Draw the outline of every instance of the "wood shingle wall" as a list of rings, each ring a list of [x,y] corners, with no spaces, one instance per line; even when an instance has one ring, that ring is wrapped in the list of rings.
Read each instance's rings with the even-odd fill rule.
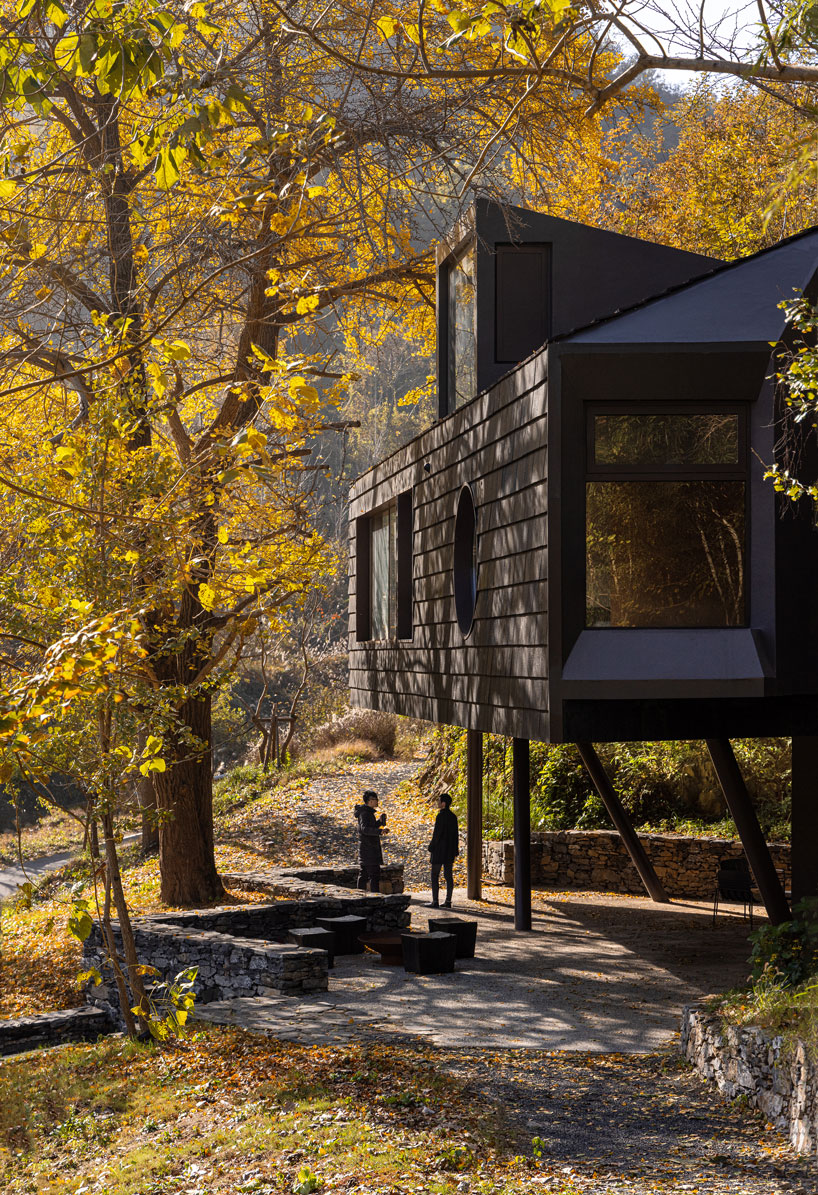
[[[547,738],[546,619],[547,532],[546,527],[546,356],[544,351],[364,475],[352,487],[350,515],[350,686],[352,704],[471,728],[538,739]],[[409,490],[413,496],[413,639],[378,643],[358,641],[356,635],[356,534],[358,519]],[[464,638],[456,621],[452,572],[455,513],[460,490],[466,483],[472,487],[477,513],[478,594],[472,631]]]

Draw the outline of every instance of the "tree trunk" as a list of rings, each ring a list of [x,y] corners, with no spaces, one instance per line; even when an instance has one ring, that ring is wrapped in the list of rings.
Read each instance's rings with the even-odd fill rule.
[[[134,1003],[134,1007],[138,1008],[139,1025],[142,1031],[146,1030],[149,1013],[149,1007],[137,956],[130,917],[123,891],[118,858],[114,837],[113,815],[108,811],[103,814],[103,825],[106,865],[106,893],[112,897],[118,915],[119,927],[128,974],[128,980]]]
[[[160,816],[159,849],[161,880],[161,898],[164,904],[187,907],[211,905],[224,898],[225,891],[215,865],[212,804],[211,701],[207,695],[197,699],[184,701],[179,713],[180,720],[196,738],[206,745],[205,749],[192,746],[180,737],[175,744],[168,744],[164,754],[167,771],[153,773],[158,811],[168,816]]]

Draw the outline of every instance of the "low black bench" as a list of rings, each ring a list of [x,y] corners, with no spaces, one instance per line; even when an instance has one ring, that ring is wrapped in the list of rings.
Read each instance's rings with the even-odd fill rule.
[[[454,935],[456,939],[456,958],[473,958],[475,954],[477,931],[477,921],[443,917],[435,918],[430,917],[428,923],[430,932],[440,932]]]
[[[288,934],[288,941],[298,946],[308,948],[317,948],[325,950],[328,955],[328,965],[331,969],[334,965],[334,956],[336,949],[336,939],[333,931],[318,927],[300,928],[291,929]]]
[[[317,926],[334,934],[335,938],[335,955],[359,954],[364,952],[364,946],[359,940],[359,935],[367,931],[367,918],[359,916],[347,915],[346,916],[319,918],[315,919]]]
[[[457,940],[453,934],[436,932],[426,934],[408,933],[402,934],[404,967],[407,972],[425,975],[454,972]]]

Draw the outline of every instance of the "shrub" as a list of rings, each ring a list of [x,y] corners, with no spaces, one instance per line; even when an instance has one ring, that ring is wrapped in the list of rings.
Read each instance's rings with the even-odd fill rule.
[[[608,775],[637,829],[658,832],[674,831],[735,836],[712,765],[703,743],[695,741],[604,744],[598,750]],[[551,745],[530,742],[532,828],[536,830],[611,829],[611,821],[592,786],[576,749],[571,744]],[[790,797],[790,755],[788,739],[738,740],[733,745],[766,838],[786,841],[789,837]],[[483,740],[483,812],[485,837],[509,837],[512,827],[512,739],[487,733]],[[452,792],[458,813],[465,809],[466,779],[466,732],[453,727],[439,727],[433,735],[428,763],[417,779],[423,793],[432,796],[446,788]]]
[[[758,982],[763,975],[779,975],[787,986],[796,986],[818,973],[818,898],[807,898],[793,907],[793,919],[780,925],[764,925],[752,935],[752,952],[750,957],[753,981]]]
[[[329,748],[345,742],[364,740],[373,744],[385,755],[391,755],[394,750],[397,732],[397,720],[395,715],[369,710],[351,710],[349,713],[315,728],[311,736],[311,746],[315,749]]]

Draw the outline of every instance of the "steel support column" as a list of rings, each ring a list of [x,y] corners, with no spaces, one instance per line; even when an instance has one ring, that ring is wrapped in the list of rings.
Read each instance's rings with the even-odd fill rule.
[[[643,883],[652,900],[658,903],[671,903],[659,878],[641,842],[638,837],[622,804],[614,790],[593,745],[587,742],[578,742],[576,746],[597,792],[614,824]]]
[[[775,925],[791,919],[790,909],[782,886],[729,740],[725,739],[707,739],[706,744],[730,813],[736,825],[746,857],[770,920]]]
[[[481,731],[467,730],[467,897],[471,900],[479,900],[482,896],[482,849],[483,827],[482,823],[483,775],[483,736]]]
[[[531,841],[530,818],[530,763],[529,740],[515,737],[513,741],[513,786],[515,931],[530,931],[532,924],[531,901]]]
[[[792,796],[791,843],[792,897],[794,903],[804,898],[818,896],[818,736],[798,736],[792,739]]]

